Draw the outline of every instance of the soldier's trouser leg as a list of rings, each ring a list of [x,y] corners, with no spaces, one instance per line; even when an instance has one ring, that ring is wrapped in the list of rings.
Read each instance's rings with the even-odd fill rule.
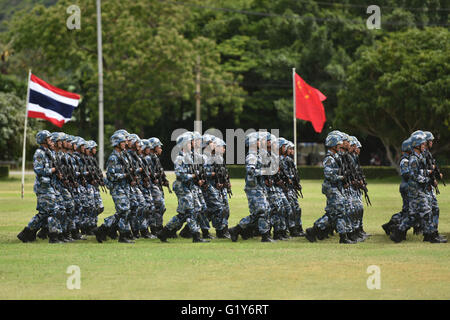
[[[259,189],[247,189],[245,191],[247,196],[250,214],[250,215],[242,219],[239,224],[242,229],[245,229],[252,225],[256,224],[261,235],[270,232],[270,223],[268,215],[269,207],[264,191]]]
[[[209,184],[205,194],[205,198],[208,209],[210,214],[212,225],[216,230],[223,230],[225,226],[224,224],[223,207],[223,201],[221,192],[211,184]]]

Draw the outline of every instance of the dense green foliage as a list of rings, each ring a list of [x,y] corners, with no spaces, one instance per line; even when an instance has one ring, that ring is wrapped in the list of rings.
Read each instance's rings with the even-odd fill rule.
[[[365,137],[375,137],[383,143],[390,159],[394,162],[399,142],[407,130],[430,129],[435,132],[448,129],[448,122],[438,122],[449,108],[448,81],[448,9],[442,0],[417,1],[389,0],[377,2],[381,9],[381,30],[370,30],[366,27],[367,3],[359,0],[336,3],[308,0],[240,0],[132,1],[109,0],[102,3],[103,49],[105,112],[105,139],[116,129],[123,127],[144,137],[157,136],[166,142],[165,147],[171,149],[171,133],[176,128],[194,129],[197,59],[200,55],[200,74],[203,129],[214,127],[223,131],[227,128],[279,128],[282,136],[292,139],[292,67],[311,85],[321,90],[328,97],[324,104],[328,120],[321,134],[315,134],[310,123],[299,121],[299,135],[302,141],[322,141],[327,133],[336,128],[344,128],[364,141]],[[81,94],[83,98],[71,121],[63,130],[93,139],[97,136],[98,105],[96,15],[95,1],[81,0],[62,0],[48,7],[36,4],[50,5],[52,1],[29,1],[12,4],[6,15],[5,31],[0,34],[0,51],[9,53],[0,63],[2,74],[13,75],[23,83],[29,68],[37,75],[55,85]],[[401,101],[399,113],[409,101],[403,96],[413,87],[421,87],[420,93],[424,93],[420,109],[431,110],[429,122],[405,126],[384,122],[390,129],[368,130],[367,123],[354,115],[361,105],[397,105],[396,99]],[[393,76],[400,70],[407,73],[413,64],[425,59],[424,64],[415,65],[409,78],[393,79],[366,77],[360,71],[369,69],[376,58],[387,59],[386,64],[377,64],[373,71],[385,73],[387,67]],[[81,30],[67,30],[67,6],[77,4],[81,10]],[[389,50],[380,50],[380,46],[391,42],[402,56],[395,60],[380,54],[389,54]],[[381,123],[388,116],[361,112],[371,122]],[[402,87],[402,95],[392,96],[395,85]],[[448,146],[442,145],[437,151],[448,154]],[[13,7],[24,10],[12,15]],[[393,87],[380,87],[391,80]],[[422,49],[409,50],[415,44]],[[443,42],[440,47],[435,45],[438,40]]]

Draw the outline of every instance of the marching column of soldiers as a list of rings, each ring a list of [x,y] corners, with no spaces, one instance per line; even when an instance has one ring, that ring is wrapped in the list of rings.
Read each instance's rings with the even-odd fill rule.
[[[339,243],[349,244],[364,241],[370,236],[363,229],[364,200],[370,205],[366,180],[359,162],[361,145],[357,138],[336,130],[328,134],[325,143],[327,152],[323,160],[324,176],[322,192],[327,198],[324,215],[316,220],[312,226],[303,231],[299,197],[303,198],[299,175],[294,159],[294,144],[286,139],[277,137],[267,132],[254,132],[246,136],[245,190],[250,214],[242,219],[232,228],[227,227],[230,211],[228,200],[232,195],[230,177],[224,159],[227,144],[221,139],[209,134],[202,135],[197,132],[185,132],[176,139],[177,156],[174,162],[175,180],[171,186],[178,200],[176,214],[163,226],[163,219],[166,208],[163,186],[173,193],[159,158],[163,145],[157,137],[143,139],[122,129],[115,132],[110,139],[113,150],[106,163],[106,178],[96,161],[97,143],[60,132],[40,131],[35,138],[39,146],[33,158],[33,166],[36,176],[34,191],[37,197],[37,213],[17,236],[23,243],[48,238],[50,244],[86,240],[91,234],[101,243],[110,239],[132,244],[138,238],[157,239],[164,242],[179,235],[195,242],[208,242],[214,238],[209,229],[214,228],[216,237],[238,241],[240,235],[243,240],[259,236],[264,243],[304,236],[310,243],[329,238],[335,232],[339,234]],[[402,144],[404,155],[400,162],[402,181],[400,188],[404,208],[382,227],[394,242],[400,242],[406,238],[406,231],[413,226],[415,233],[424,233],[424,241],[439,243],[448,241],[438,233],[439,209],[435,193],[439,193],[436,181],[443,179],[430,151],[434,137],[428,132],[417,131]],[[115,206],[115,213],[98,226],[98,215],[104,211],[100,190],[109,190]]]
[[[324,215],[315,221],[311,228],[306,229],[306,238],[311,242],[315,242],[327,238],[336,231],[339,235],[339,243],[348,244],[365,241],[370,235],[365,232],[363,226],[363,219],[364,207],[362,198],[363,194],[367,204],[370,205],[370,199],[368,195],[367,184],[363,171],[359,163],[359,157],[361,145],[357,138],[336,130],[328,134],[325,141],[325,145],[327,152],[323,160],[324,176],[324,181],[322,185],[322,193],[326,196],[327,200]]]
[[[37,213],[23,230],[19,233],[18,238],[24,242],[35,241],[37,236],[42,239],[48,238],[50,243],[71,242],[75,240],[86,240],[86,235],[92,235],[97,225],[98,217],[104,210],[99,188],[104,188],[103,174],[100,169],[96,160],[97,144],[93,141],[86,141],[80,137],[71,136],[61,132],[51,132],[44,130],[37,133],[36,140],[39,145],[33,157],[33,165],[36,176],[34,187],[34,191],[37,197]]]
[[[446,243],[447,239],[438,232],[439,216],[439,209],[436,194],[439,194],[438,180],[445,184],[442,174],[436,162],[431,153],[431,149],[433,145],[434,137],[431,132],[418,130],[411,134],[409,138],[403,141],[401,148],[402,154],[399,165],[402,179],[399,190],[403,201],[402,210],[392,216],[388,222],[382,225],[382,228],[392,241],[399,243],[406,239],[407,231],[412,227],[414,235],[423,234],[423,241],[433,243]]]

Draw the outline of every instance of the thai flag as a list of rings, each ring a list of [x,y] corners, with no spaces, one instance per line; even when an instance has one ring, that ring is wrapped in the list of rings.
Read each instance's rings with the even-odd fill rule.
[[[80,98],[81,97],[77,94],[65,91],[49,84],[32,74],[31,74],[29,82],[29,95],[27,107],[27,113],[29,118],[38,118],[47,120],[59,127],[61,127],[67,122],[71,120],[72,112],[78,105]]]

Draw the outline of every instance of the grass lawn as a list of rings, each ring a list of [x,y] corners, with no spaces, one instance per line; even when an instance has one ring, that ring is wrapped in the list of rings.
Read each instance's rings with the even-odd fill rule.
[[[16,175],[0,182],[0,299],[450,299],[450,244],[433,244],[422,242],[422,237],[408,234],[407,241],[395,245],[384,233],[380,226],[402,207],[397,180],[369,181],[369,193],[373,206],[365,209],[365,230],[374,235],[363,243],[348,245],[338,245],[338,236],[316,243],[309,243],[304,237],[273,243],[261,243],[259,238],[234,243],[225,239],[215,239],[210,243],[194,243],[187,239],[169,239],[169,243],[162,243],[158,240],[138,239],[135,244],[122,244],[112,240],[99,245],[93,236],[86,241],[63,244],[51,244],[39,239],[33,243],[22,243],[15,237],[35,214],[36,198],[32,190],[34,175],[26,176],[25,199],[20,198],[20,176]],[[325,198],[321,193],[321,180],[302,181],[304,198],[300,200],[304,228],[309,227],[323,212]],[[243,180],[232,180],[234,197],[230,201],[230,227],[248,214]],[[440,208],[440,232],[450,238],[450,188],[441,187],[441,193],[438,197]],[[69,290],[65,284],[69,276],[66,272],[69,265],[79,266],[81,273],[81,289]],[[373,264],[380,268],[381,289],[368,290],[366,282],[369,276],[366,269]],[[174,215],[177,203],[175,195],[166,193],[166,206],[165,223]],[[114,207],[110,194],[102,193],[106,211],[100,216],[99,222],[113,213]]]

